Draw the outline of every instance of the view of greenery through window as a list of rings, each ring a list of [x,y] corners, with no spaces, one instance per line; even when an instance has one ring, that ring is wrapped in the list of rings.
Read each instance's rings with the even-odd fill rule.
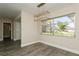
[[[42,34],[50,34],[64,36],[72,36],[73,38],[74,34],[74,30],[75,26],[74,19],[74,14],[68,14],[70,15],[60,16],[62,17],[53,18],[46,20],[42,21]]]

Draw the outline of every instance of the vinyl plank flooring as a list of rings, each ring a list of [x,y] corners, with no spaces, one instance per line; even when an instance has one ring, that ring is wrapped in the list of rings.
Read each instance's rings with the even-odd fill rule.
[[[20,41],[17,41],[12,44],[8,44],[2,45],[0,42],[0,56],[79,56],[78,54],[75,54],[61,49],[54,47],[46,45],[42,43],[36,43],[22,48],[19,46],[21,45]]]

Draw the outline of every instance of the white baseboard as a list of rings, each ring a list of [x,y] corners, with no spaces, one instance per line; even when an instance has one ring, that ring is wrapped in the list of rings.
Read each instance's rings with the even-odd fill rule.
[[[3,41],[3,39],[0,39],[0,41]]]
[[[19,40],[21,39],[12,39],[15,41]]]
[[[79,51],[74,50],[63,47],[62,47],[58,45],[51,44],[46,42],[41,41],[41,43],[43,43],[47,45],[54,46],[52,47],[60,48],[60,49],[68,51],[74,53],[79,54]]]
[[[21,47],[23,47],[36,43],[40,42],[38,41],[34,41],[36,42],[31,42],[26,44],[22,44]]]
[[[63,50],[64,50],[74,53],[79,54],[79,51],[74,50],[64,47],[62,47],[58,45],[51,44],[46,42],[40,41],[36,41],[34,42],[29,43],[25,44],[22,44],[21,47],[23,47],[36,43],[41,42],[39,43],[43,43],[47,45],[51,46],[62,49]]]

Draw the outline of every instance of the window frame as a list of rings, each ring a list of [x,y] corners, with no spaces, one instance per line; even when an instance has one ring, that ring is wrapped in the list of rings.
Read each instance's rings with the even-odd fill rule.
[[[42,23],[42,21],[53,20],[53,24],[54,22],[54,20],[53,19],[62,17],[74,14],[74,26],[75,24],[75,14],[77,13],[74,12],[72,13],[71,13],[59,16],[51,18],[49,18],[41,20]],[[60,35],[55,35],[54,32],[54,27],[52,32],[50,28],[50,34],[44,34],[42,31],[42,26],[44,25],[41,25],[41,33],[42,35],[46,35],[59,36],[66,37],[70,37],[72,36],[66,36],[62,35],[64,36]],[[74,36],[73,37],[76,37],[75,31],[76,32],[74,27]],[[50,22],[50,26],[51,28],[51,24]],[[52,33],[52,34],[51,35],[51,33]]]

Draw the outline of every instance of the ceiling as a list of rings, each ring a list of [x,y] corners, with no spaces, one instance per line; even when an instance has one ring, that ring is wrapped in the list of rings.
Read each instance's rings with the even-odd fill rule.
[[[3,17],[14,18],[20,14],[22,9],[24,9],[24,8],[30,13],[34,15],[38,14],[42,12],[47,11],[52,9],[53,11],[56,10],[57,10],[66,6],[73,5],[73,4],[68,3],[70,4],[66,3],[47,3],[43,6],[39,8],[36,6],[40,3],[23,3],[25,4],[21,3],[0,3],[0,17]]]

